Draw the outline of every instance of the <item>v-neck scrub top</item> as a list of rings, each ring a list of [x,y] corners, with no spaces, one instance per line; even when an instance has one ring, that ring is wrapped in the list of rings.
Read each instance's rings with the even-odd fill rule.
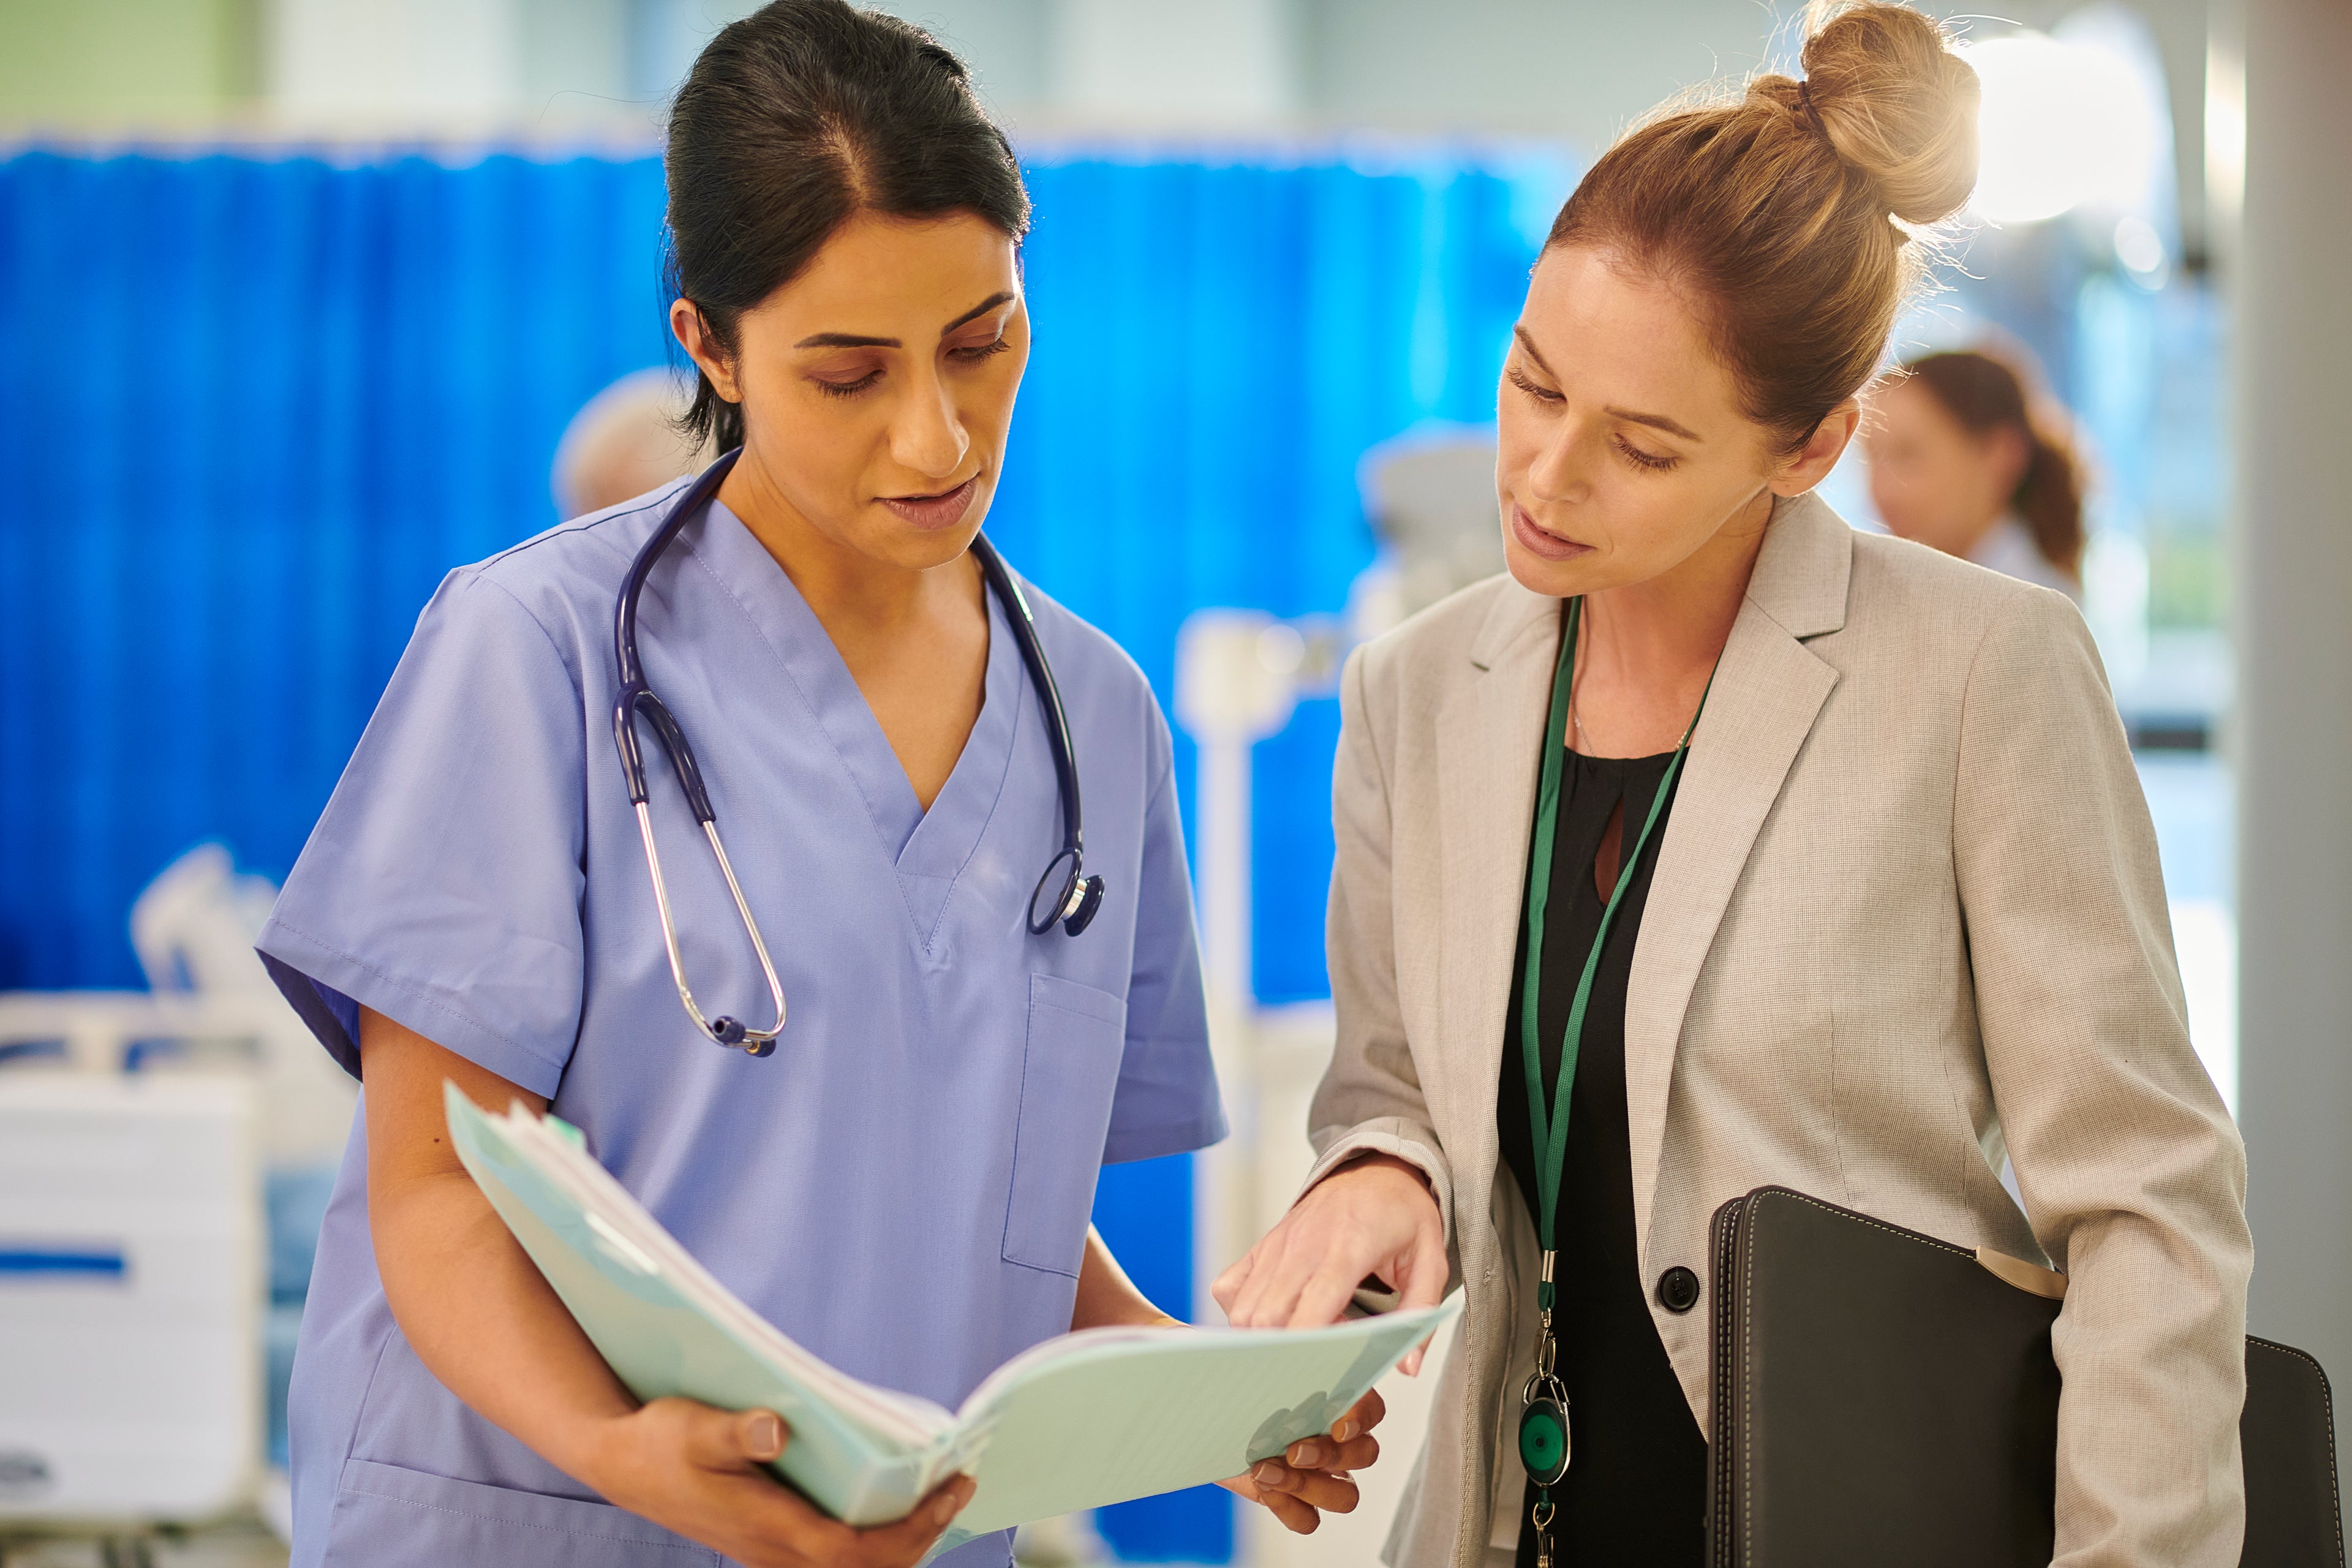
[[[1014,641],[992,594],[983,707],[950,778],[926,813],[832,641],[784,573],[736,517],[716,502],[669,547],[646,584],[637,626],[645,671],[694,743],[731,859],[785,984],[790,1020],[772,1058],[719,1048],[694,1031],[672,983],[635,821],[614,752],[612,613],[623,574],[683,484],[556,529],[443,581],[290,878],[258,945],[278,984],[337,1060],[362,1077],[355,1019],[362,1004],[536,1093],[585,1134],[590,1151],[726,1286],[799,1343],[855,1376],[954,1406],[1003,1360],[1066,1329],[1099,1166],[1199,1148],[1222,1138],[1166,723],[1142,675],[1110,640],[1026,588],[1067,712],[1084,791],[1087,866],[1107,880],[1103,908],[1081,936],[1026,931],[1028,895],[1061,838],[1052,748]],[[296,1564],[699,1563],[716,1555],[605,1503],[462,1404],[417,1361],[388,1310],[368,1235],[364,1115],[354,1128],[320,1241],[289,1395]],[[708,847],[648,731],[654,817],[690,983],[706,1011],[766,1021],[766,987]],[[961,1568],[1008,1562],[1009,1537],[991,1537],[942,1559]]]

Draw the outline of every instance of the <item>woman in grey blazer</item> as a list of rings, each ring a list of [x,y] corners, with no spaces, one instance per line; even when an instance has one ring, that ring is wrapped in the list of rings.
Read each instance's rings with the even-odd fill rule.
[[[2054,1265],[2072,1277],[2053,1343],[2062,1373],[2055,1561],[2073,1564],[2234,1564],[2243,1517],[2237,1440],[2249,1244],[2240,1139],[2189,1046],[2152,827],[2095,649],[2067,599],[1894,539],[1853,534],[1811,491],[1843,453],[1930,226],[1956,210],[1973,184],[1976,79],[1928,21],[1900,5],[1863,5],[1839,14],[1805,46],[1806,81],[1761,77],[1737,104],[1666,115],[1622,140],[1570,197],[1535,271],[1500,388],[1498,500],[1510,573],[1457,595],[1357,654],[1345,673],[1328,937],[1339,1044],[1311,1116],[1319,1159],[1299,1203],[1215,1288],[1237,1324],[1328,1322],[1369,1275],[1423,1303],[1461,1284],[1469,1305],[1387,1559],[1401,1565],[1702,1561],[1711,1211],[1757,1185],[1780,1183],[1927,1233]],[[1541,1356],[1554,1364],[1568,1431],[1553,1459],[1522,1460],[1522,1390]],[[2012,1159],[2023,1211],[1999,1179]]]

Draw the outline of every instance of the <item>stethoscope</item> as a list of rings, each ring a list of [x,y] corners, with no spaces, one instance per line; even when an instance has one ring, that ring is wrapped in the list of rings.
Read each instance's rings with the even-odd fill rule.
[[[740,455],[740,448],[724,454],[688,486],[634,559],[616,603],[614,643],[620,684],[614,714],[615,742],[628,795],[640,829],[670,969],[686,1011],[698,1030],[715,1042],[757,1058],[771,1055],[786,1022],[786,1000],[774,963],[727,856],[698,764],[677,721],[644,679],[635,640],[636,605],[645,582],[667,546],[708,505]],[[651,822],[648,787],[635,725],[640,711],[651,719],[696,820],[700,824],[762,970],[773,1008],[774,1023],[765,1029],[752,1029],[730,1016],[706,1018],[688,984]],[[1028,930],[1041,936],[1057,923],[1072,937],[1084,931],[1102,903],[1104,879],[1084,875],[1079,784],[1066,716],[1022,591],[985,537],[975,535],[970,546],[1007,618],[1045,717],[1054,757],[1063,826],[1063,844],[1040,876],[1028,905]],[[1049,884],[1056,885],[1053,899],[1045,900]]]

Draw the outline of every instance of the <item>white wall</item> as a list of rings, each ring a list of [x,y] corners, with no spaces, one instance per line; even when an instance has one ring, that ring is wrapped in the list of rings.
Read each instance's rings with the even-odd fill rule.
[[[518,6],[471,0],[276,0],[270,8],[264,64],[264,89],[278,110],[295,120],[340,121],[397,121],[430,126],[501,119],[512,114],[519,94],[522,52]]]

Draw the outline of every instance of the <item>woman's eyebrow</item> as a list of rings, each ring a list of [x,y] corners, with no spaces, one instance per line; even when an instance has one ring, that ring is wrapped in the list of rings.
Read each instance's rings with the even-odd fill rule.
[[[803,339],[794,344],[794,348],[902,347],[900,339],[837,332],[821,332]],[[1007,289],[992,296],[947,324],[940,331],[942,339],[963,325],[1013,299],[1014,295]]]
[[[835,332],[821,332],[803,339],[794,344],[795,348],[863,347],[877,346],[896,348],[901,346],[900,339]]]
[[[962,326],[991,310],[1013,300],[1015,296],[1011,290],[1004,290],[992,295],[950,322],[940,330],[942,339]]]
[[[1696,443],[1703,443],[1705,438],[1667,416],[1643,413],[1609,405],[1603,411],[1615,418],[1649,426]],[[1523,325],[1514,325],[1514,335],[1520,346],[1544,373],[1557,379]]]
[[[1653,427],[1696,443],[1703,443],[1704,438],[1669,417],[1662,415],[1641,413],[1607,405],[1602,411],[1616,418]]]

